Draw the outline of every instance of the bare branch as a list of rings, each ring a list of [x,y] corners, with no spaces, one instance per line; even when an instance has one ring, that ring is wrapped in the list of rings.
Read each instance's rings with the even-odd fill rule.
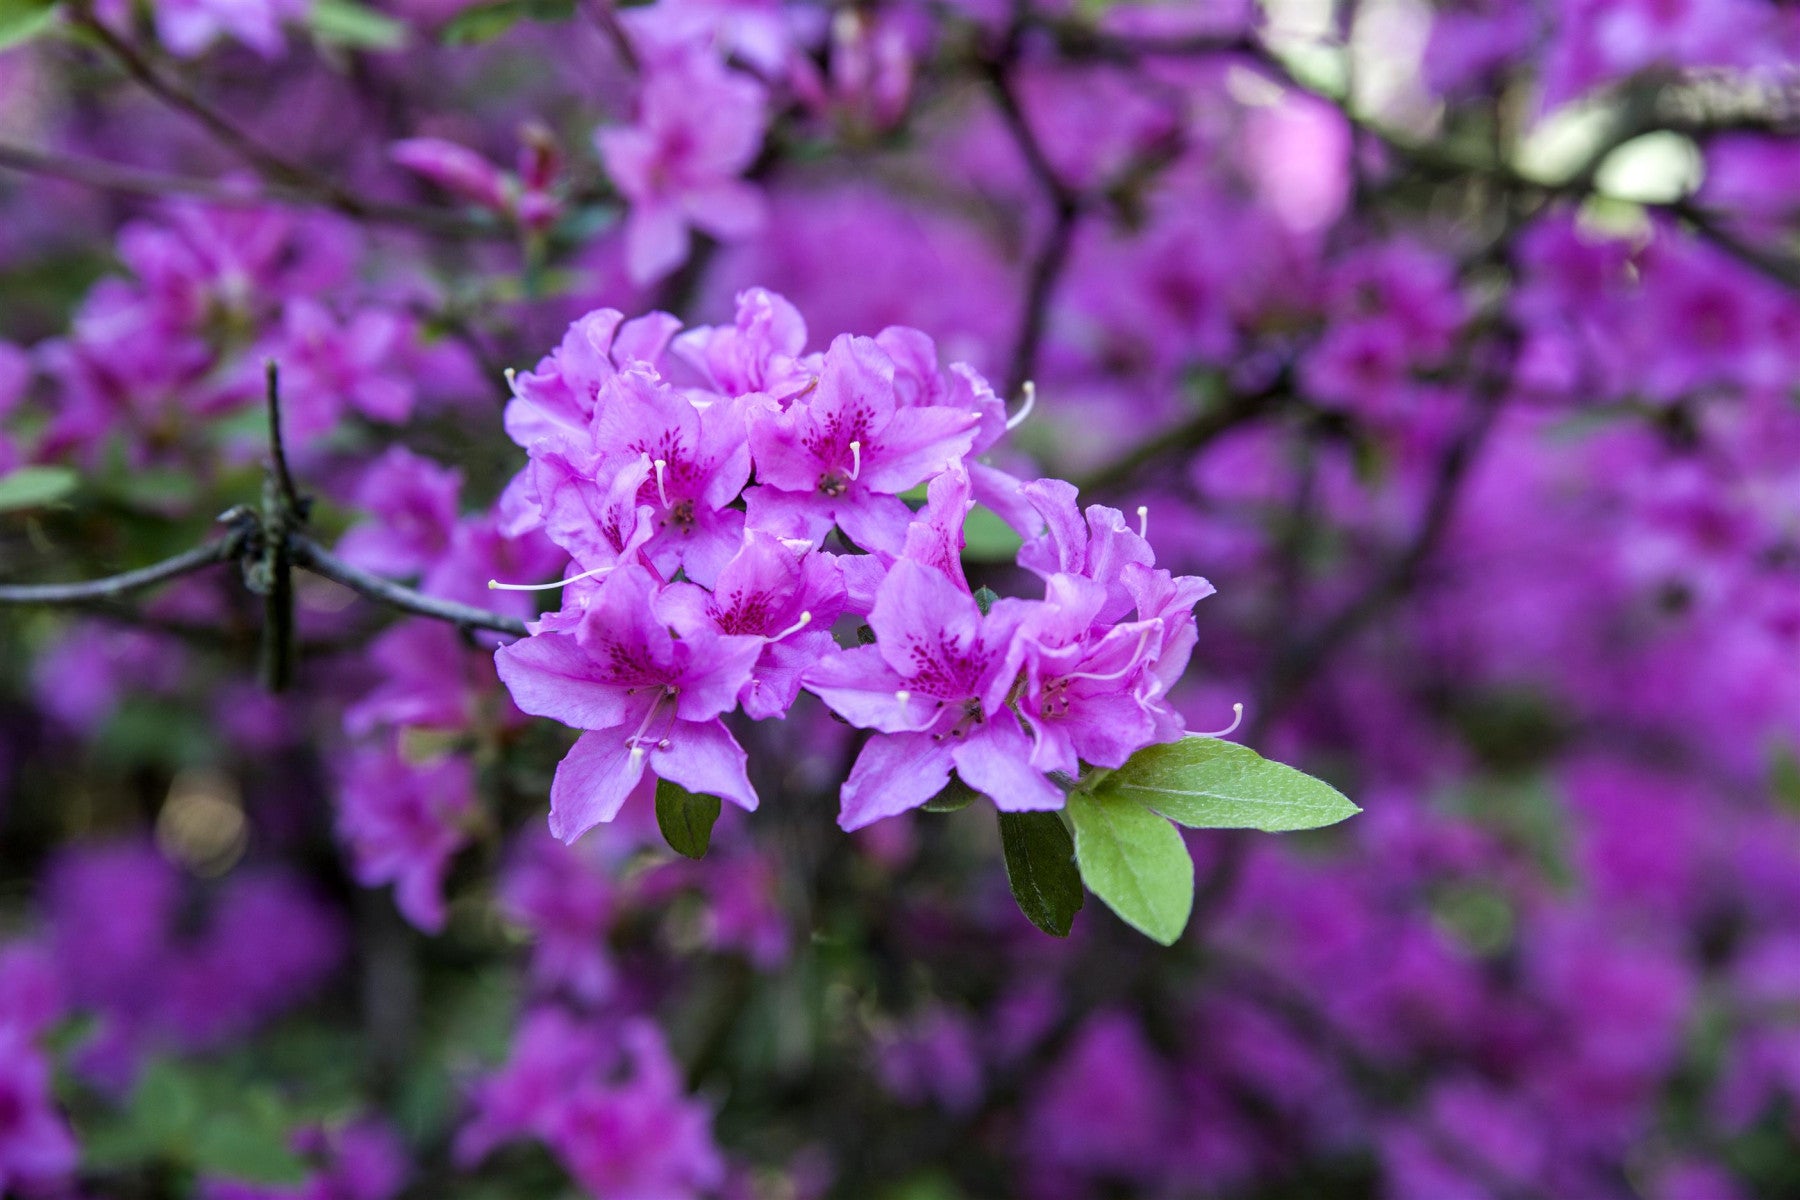
[[[294,564],[342,585],[388,607],[449,622],[465,628],[487,630],[522,637],[529,633],[525,621],[453,601],[435,598],[369,573],[338,558],[304,535],[296,534],[290,539]]]
[[[63,584],[0,585],[0,604],[21,605],[79,606],[107,601],[236,559],[245,546],[245,535],[240,532],[208,543],[148,566],[101,579]]]

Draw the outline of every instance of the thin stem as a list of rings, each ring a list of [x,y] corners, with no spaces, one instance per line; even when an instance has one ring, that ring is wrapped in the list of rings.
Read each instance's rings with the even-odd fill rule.
[[[293,516],[298,517],[303,511],[303,505],[295,486],[286,455],[281,416],[279,384],[279,366],[275,359],[270,359],[265,362],[266,406],[272,468],[282,502]]]
[[[89,32],[134,81],[170,108],[185,115],[205,129],[219,143],[255,167],[258,172],[344,214],[368,221],[400,224],[447,236],[507,236],[506,231],[491,221],[456,212],[378,201],[363,197],[305,165],[272,151],[248,130],[179,83],[165,75],[126,40],[82,6],[76,6],[73,19],[84,31]]]
[[[80,606],[115,599],[237,558],[242,551],[245,537],[241,534],[232,534],[151,565],[105,578],[75,583],[59,584],[0,585],[0,604]]]
[[[1051,205],[1052,223],[1030,264],[1022,312],[1003,392],[1006,396],[1017,395],[1034,373],[1048,320],[1050,305],[1069,258],[1076,222],[1083,207],[1081,194],[1060,177],[1027,117],[1010,76],[1010,68],[1017,54],[1016,34],[997,57],[986,64],[986,77],[1002,117],[1032,177]]]
[[[289,541],[294,564],[335,582],[388,607],[449,622],[462,627],[487,630],[523,637],[529,633],[525,621],[449,600],[438,599],[364,571],[331,554],[308,537],[296,533]]]

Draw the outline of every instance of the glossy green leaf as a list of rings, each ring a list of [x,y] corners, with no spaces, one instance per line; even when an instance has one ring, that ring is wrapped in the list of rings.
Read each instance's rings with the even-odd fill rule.
[[[60,466],[25,466],[0,477],[0,512],[37,508],[62,500],[74,491],[80,482],[74,470]]]
[[[1193,828],[1243,828],[1271,832],[1297,831],[1336,824],[1361,810],[1332,786],[1283,764],[1266,760],[1242,745],[1211,737],[1191,736],[1178,742],[1149,746],[1137,752],[1125,766],[1107,775],[1094,790],[1099,794],[1135,801],[1178,823]]]
[[[1077,791],[1070,794],[1067,807],[1074,827],[1074,845],[1082,881],[1124,921],[1163,945],[1171,945],[1185,928],[1195,895],[1193,863],[1181,835],[1172,824],[1135,801],[1115,794],[1093,794]]]
[[[1000,812],[999,821],[1003,852],[1012,893],[1024,915],[1039,929],[1056,937],[1068,936],[1074,917],[1084,904],[1083,882],[1075,861],[1075,844],[1059,815],[1053,812]]]
[[[694,794],[665,778],[657,781],[655,806],[658,825],[669,846],[679,854],[692,859],[702,859],[708,851],[712,829],[721,812],[721,802],[717,797]]]

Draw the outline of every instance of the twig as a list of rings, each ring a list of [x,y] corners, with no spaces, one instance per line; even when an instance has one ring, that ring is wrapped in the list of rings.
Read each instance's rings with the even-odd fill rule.
[[[271,358],[265,368],[270,467],[264,482],[262,529],[263,554],[252,585],[264,595],[264,622],[259,665],[266,690],[275,693],[285,690],[292,678],[295,658],[295,606],[290,539],[306,523],[307,505],[297,493],[287,460],[281,418],[278,364]]]
[[[1170,454],[1197,450],[1230,430],[1275,406],[1289,391],[1292,379],[1284,369],[1265,387],[1253,391],[1230,393],[1222,403],[1213,406],[1145,441],[1112,462],[1089,473],[1075,481],[1081,491],[1114,489],[1128,484],[1144,468]]]
[[[446,621],[465,628],[486,630],[524,637],[529,631],[524,621],[450,600],[438,599],[364,571],[331,554],[304,534],[296,534],[289,541],[295,565],[349,588],[370,599],[395,609]]]
[[[1050,305],[1071,250],[1075,225],[1083,206],[1082,196],[1059,176],[1028,119],[1010,78],[1010,67],[1017,54],[1017,26],[1000,54],[984,63],[986,77],[1002,117],[1034,180],[1051,205],[1052,224],[1030,264],[1022,312],[1003,394],[1016,396],[1033,374],[1047,323]]]
[[[456,212],[380,201],[363,197],[305,165],[273,151],[241,125],[162,72],[129,43],[85,7],[77,5],[72,19],[95,39],[134,81],[170,108],[198,123],[217,141],[267,176],[311,199],[352,217],[368,221],[401,224],[445,236],[506,236],[506,230],[487,218]]]
[[[245,546],[246,534],[240,531],[148,566],[101,579],[65,584],[0,585],[0,604],[19,605],[55,605],[74,606],[107,601],[236,559]]]

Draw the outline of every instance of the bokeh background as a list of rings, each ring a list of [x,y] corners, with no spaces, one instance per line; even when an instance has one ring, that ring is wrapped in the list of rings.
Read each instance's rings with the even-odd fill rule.
[[[1200,887],[1187,935],[1165,951],[1090,902],[1066,942],[1035,931],[1012,906],[989,807],[897,817],[848,838],[833,825],[851,734],[815,704],[742,731],[765,807],[727,815],[704,862],[673,857],[641,811],[565,849],[544,832],[548,782],[568,732],[510,709],[485,641],[301,580],[297,685],[277,697],[257,684],[261,604],[226,567],[123,602],[0,609],[0,1195],[238,1200],[858,1198],[885,1200],[1381,1197],[1387,1200],[1748,1200],[1800,1194],[1800,65],[1800,8],[1770,0],[1163,0],[1159,2],[610,0],[0,0],[0,573],[9,584],[98,577],[188,548],[263,486],[262,362],[282,363],[289,443],[321,539],[430,593],[495,606],[485,580],[550,577],[562,560],[537,541],[504,537],[492,505],[524,457],[501,430],[507,368],[531,368],[577,315],[601,306],[729,325],[745,287],[784,294],[818,350],[835,334],[914,325],[1032,411],[998,457],[1015,474],[1073,479],[1091,501],[1145,512],[1161,564],[1214,582],[1180,704],[1198,730],[1247,714],[1235,738],[1334,782],[1366,811],[1316,835],[1190,834]],[[1015,537],[997,520],[970,527],[971,577],[1016,592]]]

